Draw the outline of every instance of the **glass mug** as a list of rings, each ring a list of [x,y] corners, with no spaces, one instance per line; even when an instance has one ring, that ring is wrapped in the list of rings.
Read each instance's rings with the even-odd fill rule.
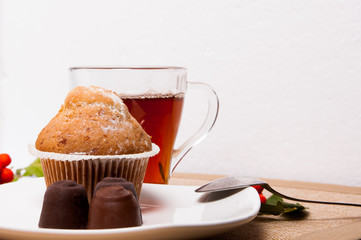
[[[152,141],[160,147],[160,152],[155,156],[149,159],[144,182],[149,183],[154,183],[167,184],[169,180],[171,173],[189,150],[203,139],[212,128],[217,118],[219,105],[218,98],[215,92],[209,85],[199,82],[188,82],[186,79],[186,69],[181,67],[73,67],[69,69],[70,73],[71,88],[78,86],[99,86],[116,92],[122,99],[135,119],[139,122],[150,137]],[[180,123],[185,95],[188,88],[196,88],[204,92],[208,100],[208,110],[203,123],[199,130],[195,133],[178,148],[174,150],[174,145]]]

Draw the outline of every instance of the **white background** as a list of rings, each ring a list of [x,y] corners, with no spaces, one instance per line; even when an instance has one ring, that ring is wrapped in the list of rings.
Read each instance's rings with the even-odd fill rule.
[[[251,0],[155,0],[151,1],[141,0],[130,1],[118,0],[57,1],[0,0],[0,65],[1,69],[0,90],[0,151],[11,154],[14,167],[24,167],[34,160],[27,152],[27,145],[57,112],[69,89],[68,67],[82,65],[172,65],[188,67],[188,81],[203,81],[213,86],[220,98],[220,111],[218,120],[212,132],[184,158],[177,171],[181,172],[235,174],[361,186],[361,2],[354,0],[345,1],[325,0],[306,1],[296,0],[255,1]],[[196,96],[190,92],[187,98],[179,140],[180,142],[198,128],[196,115],[202,107]]]

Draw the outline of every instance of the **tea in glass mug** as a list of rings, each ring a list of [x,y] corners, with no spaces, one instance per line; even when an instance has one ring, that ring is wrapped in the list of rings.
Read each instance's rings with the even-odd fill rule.
[[[158,145],[160,149],[160,153],[149,159],[146,173],[144,183],[156,183],[167,184],[171,175],[175,168],[184,156],[192,147],[203,139],[212,128],[217,118],[219,103],[218,98],[215,92],[209,85],[199,82],[188,82],[186,79],[186,69],[182,67],[139,67],[74,67],[70,68],[71,87],[92,85],[102,87],[116,92],[127,106],[131,114],[141,125],[151,138],[152,142]],[[174,150],[174,145],[177,135],[182,115],[183,106],[187,88],[197,88],[207,96],[208,100],[208,110],[203,123],[199,130],[195,133],[178,148]]]

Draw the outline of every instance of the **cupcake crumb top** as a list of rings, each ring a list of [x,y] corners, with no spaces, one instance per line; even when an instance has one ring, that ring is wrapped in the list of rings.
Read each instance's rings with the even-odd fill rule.
[[[141,153],[152,149],[151,139],[136,120],[130,114],[126,106],[118,95],[111,91],[103,88],[92,86],[79,86],[70,91],[65,99],[64,103],[59,111],[42,130],[39,134],[35,145],[37,149],[41,151],[70,154],[105,155],[115,155]]]

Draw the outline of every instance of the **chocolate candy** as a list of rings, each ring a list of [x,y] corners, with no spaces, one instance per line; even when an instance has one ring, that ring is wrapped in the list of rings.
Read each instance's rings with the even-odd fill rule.
[[[94,193],[101,188],[108,186],[116,185],[120,185],[124,187],[126,189],[132,192],[136,199],[138,200],[138,197],[135,189],[133,183],[130,182],[123,178],[111,177],[107,177],[98,182],[94,190]]]
[[[100,229],[117,228],[139,226],[142,224],[142,219],[140,207],[138,202],[132,192],[119,185],[114,185],[110,186],[107,186],[100,188],[95,192],[91,202],[89,210],[88,222],[87,229]]]
[[[83,186],[73,181],[67,180],[63,180],[54,183],[48,187],[46,191],[44,196],[43,205],[39,222],[38,226],[41,228],[72,229],[82,229],[86,228],[87,220],[88,216],[89,206],[86,192]]]

